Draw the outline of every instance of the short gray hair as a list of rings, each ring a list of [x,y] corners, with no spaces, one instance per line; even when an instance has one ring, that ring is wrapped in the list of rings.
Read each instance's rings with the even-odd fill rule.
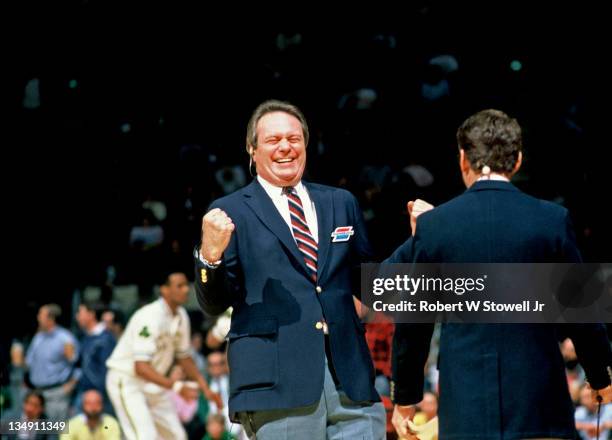
[[[299,108],[292,104],[284,101],[274,100],[267,100],[259,105],[252,114],[247,126],[246,143],[246,151],[251,155],[250,148],[257,148],[257,123],[265,114],[276,112],[284,112],[297,118],[301,123],[305,145],[308,145],[309,135],[308,125],[303,114]]]

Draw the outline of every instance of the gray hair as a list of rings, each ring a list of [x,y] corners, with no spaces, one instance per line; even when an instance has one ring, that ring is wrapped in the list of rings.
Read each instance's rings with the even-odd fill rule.
[[[251,154],[251,148],[256,149],[257,147],[257,124],[264,115],[275,112],[284,112],[297,118],[301,123],[305,145],[308,145],[309,135],[308,126],[305,117],[299,108],[287,102],[276,100],[267,100],[259,105],[252,114],[247,126],[246,143],[246,149],[247,153]]]

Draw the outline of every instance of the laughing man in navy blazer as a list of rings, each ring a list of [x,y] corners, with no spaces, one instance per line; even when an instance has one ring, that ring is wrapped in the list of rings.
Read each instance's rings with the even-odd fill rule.
[[[362,216],[355,198],[348,191],[303,181],[308,139],[308,127],[303,115],[294,105],[278,101],[265,101],[254,111],[247,129],[247,151],[257,171],[257,177],[244,188],[214,202],[203,220],[203,239],[196,258],[196,288],[198,301],[205,312],[216,315],[233,306],[228,351],[230,370],[230,388],[229,409],[233,419],[242,423],[249,435],[262,439],[383,439],[385,435],[385,413],[374,385],[374,372],[362,325],[355,311],[353,297],[359,288],[359,264],[369,259],[371,253]]]
[[[413,237],[397,249],[387,262],[498,263],[581,262],[577,248],[567,210],[558,205],[526,195],[510,183],[509,179],[520,167],[522,159],[522,138],[520,125],[504,113],[496,110],[484,110],[467,119],[457,132],[461,172],[468,191],[446,203],[420,215]],[[447,324],[442,325],[439,355],[439,438],[456,440],[573,439],[575,434],[573,406],[570,397],[555,326],[546,324]],[[414,407],[423,397],[423,371],[429,350],[433,324],[397,324],[394,338],[392,398],[395,404],[393,423],[405,435],[406,421],[414,415]],[[565,325],[563,332],[571,337],[582,365],[595,395],[601,395],[605,402],[610,400],[610,345],[603,325],[589,324]]]

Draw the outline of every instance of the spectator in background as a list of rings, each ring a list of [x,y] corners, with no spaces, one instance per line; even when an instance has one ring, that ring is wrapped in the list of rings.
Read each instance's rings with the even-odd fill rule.
[[[381,312],[376,312],[371,309],[366,307],[358,300],[354,298],[355,307],[359,316],[366,321],[366,339],[372,358],[376,375],[375,386],[381,397],[390,397],[391,362],[391,350],[394,328],[393,320]]]
[[[592,395],[591,389],[586,384],[581,388],[580,395],[580,406],[577,407],[575,413],[576,428],[583,440],[604,440],[609,439],[610,431],[612,428],[612,405],[602,405],[600,419],[600,434],[598,439],[596,435],[597,423],[597,409],[598,405]]]
[[[565,364],[566,376],[571,398],[574,403],[578,406],[580,399],[580,394],[582,387],[586,380],[584,372],[579,363],[573,342],[568,337],[560,343],[561,353]]]
[[[444,65],[444,61],[440,62],[443,57],[435,57],[426,64],[423,77],[421,84],[421,96],[424,102],[428,104],[439,104],[450,96],[450,84],[447,78],[447,69]]]
[[[21,411],[15,412],[7,411],[2,414],[2,419],[3,425],[11,421],[30,422],[45,420],[45,400],[43,395],[38,391],[29,391],[24,397]],[[15,438],[29,440],[46,440],[52,437],[33,430],[31,431],[21,431]]]
[[[214,351],[207,356],[207,364],[209,380],[211,391],[215,392],[221,395],[222,400],[224,404],[224,408],[227,408],[227,404],[229,397],[229,373],[226,356],[224,352]],[[211,413],[217,413],[219,410],[214,402],[209,402]]]
[[[195,399],[186,399],[179,393],[173,390],[172,389],[171,395],[175,405],[179,418],[183,425],[187,425],[193,418],[198,408],[198,401]],[[169,374],[169,377],[173,382],[186,380],[186,376],[181,366],[176,363],[172,368]]]
[[[155,218],[158,222],[162,222],[166,219],[167,215],[167,209],[165,204],[163,201],[157,200],[154,197],[151,193],[148,193],[145,198],[144,202],[142,204],[142,208],[151,212]]]
[[[84,392],[91,389],[97,390],[103,398],[105,413],[114,414],[112,407],[105,388],[105,383],[107,370],[105,362],[111,354],[116,344],[116,339],[101,320],[104,307],[101,303],[86,302],[79,305],[76,320],[85,334],[81,340],[81,375],[77,387],[76,408],[80,407],[81,399]]]
[[[205,375],[206,371],[206,359],[202,353],[203,343],[203,337],[202,333],[198,331],[192,332],[191,341],[192,357],[201,374]]]
[[[198,438],[198,439],[202,437],[201,433],[205,430],[203,421],[200,421],[196,415],[198,410],[199,399],[193,399],[189,400],[184,398],[180,393],[171,390],[171,397],[175,405],[178,416],[187,434],[188,439]],[[187,379],[183,369],[179,364],[175,364],[172,368],[169,374],[169,378],[174,381],[184,381]]]
[[[427,422],[437,416],[438,404],[438,400],[437,395],[431,392],[425,392],[423,396],[423,400],[418,404],[418,411],[415,416],[414,423],[417,425],[423,424]]]
[[[82,398],[82,413],[69,420],[69,433],[60,435],[60,440],[120,440],[121,434],[119,424],[113,416],[104,413],[103,408],[103,396],[96,390],[91,389],[85,392]]]
[[[21,405],[24,396],[27,391],[27,388],[24,382],[25,372],[25,357],[23,344],[18,340],[13,340],[10,349],[10,364],[7,361],[6,370],[3,374],[2,388],[7,387],[6,381],[8,384],[8,389],[3,389],[4,392],[9,391],[8,397],[5,397],[0,407],[3,415],[7,407],[14,408]]]
[[[39,330],[34,337],[27,351],[26,358],[26,364],[29,369],[29,380],[32,386],[42,391],[46,404],[46,414],[50,420],[62,420],[67,417],[69,408],[70,398],[78,379],[75,374],[75,363],[78,357],[78,345],[76,340],[70,332],[56,323],[57,319],[61,314],[61,308],[56,304],[46,304],[40,308],[37,317],[39,326]]]
[[[202,440],[236,440],[237,437],[227,431],[225,424],[225,419],[222,415],[218,414],[210,414],[207,419],[206,428],[206,434]]]
[[[153,274],[157,273],[159,266],[164,238],[164,232],[162,227],[158,224],[154,215],[150,210],[144,210],[142,216],[140,224],[132,227],[130,232],[129,243],[133,256],[134,279],[138,287],[139,299],[142,304],[149,301],[153,292],[153,285],[155,280]]]
[[[134,247],[138,247],[139,249],[146,250],[154,249],[162,244],[164,237],[163,227],[156,223],[156,219],[150,210],[144,210],[141,225],[133,226],[130,232],[130,245]]]
[[[119,340],[125,328],[125,317],[124,313],[120,310],[116,309],[111,309],[103,312],[102,316],[102,320],[108,330],[112,333],[115,338],[115,340]]]
[[[229,397],[229,371],[226,353],[219,351],[212,351],[207,357],[207,365],[209,381],[211,391],[217,393],[221,396],[224,406],[221,411],[214,402],[209,401],[209,414],[221,414],[225,419],[225,427],[234,435],[239,438],[244,435],[241,425],[232,423],[229,417],[228,405]]]

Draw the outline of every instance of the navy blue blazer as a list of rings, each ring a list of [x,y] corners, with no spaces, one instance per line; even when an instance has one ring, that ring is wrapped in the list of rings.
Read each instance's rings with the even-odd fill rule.
[[[574,409],[569,395],[563,359],[559,351],[557,326],[544,324],[443,324],[438,358],[440,395],[439,412],[440,439],[518,439],[538,437],[574,438]],[[479,181],[461,195],[420,216],[415,235],[398,248],[386,262],[394,263],[407,262],[493,262],[516,263],[543,262],[581,262],[567,210],[561,206],[526,195],[510,183],[497,181]],[[400,404],[412,404],[421,400],[423,391],[423,368],[428,355],[433,325],[397,324],[393,345],[393,400]],[[595,388],[603,388],[611,382],[606,368],[611,352],[604,325],[576,324],[563,326],[563,333],[572,338],[580,361],[586,372],[588,379]]]
[[[210,207],[223,209],[233,221],[236,227],[219,269],[208,269],[196,258],[196,294],[203,311],[213,315],[221,313],[231,305],[233,309],[228,350],[230,373],[230,389],[229,408],[231,415],[237,412],[293,408],[313,404],[320,399],[323,387],[325,362],[325,335],[315,324],[323,319],[328,323],[331,356],[340,386],[353,401],[379,401],[374,385],[374,369],[364,335],[364,328],[355,311],[352,295],[359,292],[359,263],[369,260],[371,252],[362,215],[355,198],[347,191],[326,186],[303,182],[315,206],[318,224],[318,271],[316,284],[308,275],[305,264],[288,226],[263,188],[256,179],[248,186],[214,202]],[[353,226],[354,233],[347,242],[332,242],[331,232],[342,226]]]

